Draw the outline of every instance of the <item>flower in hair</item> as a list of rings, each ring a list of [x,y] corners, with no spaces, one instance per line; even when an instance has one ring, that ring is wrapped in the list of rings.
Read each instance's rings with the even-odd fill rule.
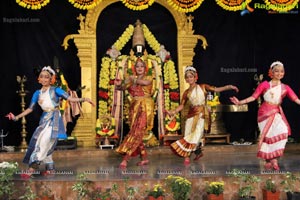
[[[279,61],[276,61],[274,62],[270,65],[271,70],[272,69],[274,69],[272,68],[278,65],[283,66],[283,63]]]
[[[55,71],[49,66],[46,66],[42,68],[42,71],[48,71],[51,75],[55,75]]]

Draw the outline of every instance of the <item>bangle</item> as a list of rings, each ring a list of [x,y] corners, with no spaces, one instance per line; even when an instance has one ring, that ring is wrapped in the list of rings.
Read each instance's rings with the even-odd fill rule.
[[[19,120],[19,119],[16,115],[14,119],[12,120],[15,121],[15,122]]]

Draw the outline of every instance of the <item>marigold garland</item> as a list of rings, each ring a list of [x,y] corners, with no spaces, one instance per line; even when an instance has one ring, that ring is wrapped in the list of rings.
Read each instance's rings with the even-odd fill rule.
[[[176,11],[187,13],[195,11],[196,9],[200,7],[200,6],[204,0],[167,0],[168,4],[173,7]]]
[[[132,10],[138,11],[140,10],[144,10],[151,6],[154,2],[154,0],[122,0],[122,3],[128,8]]]
[[[16,3],[22,7],[29,9],[36,10],[40,9],[45,6],[51,1],[49,0],[16,0]]]
[[[291,10],[295,8],[297,5],[299,1],[300,0],[264,0],[264,1],[269,8],[275,11],[282,12],[286,12]]]
[[[216,0],[216,3],[224,9],[230,11],[237,11],[244,10],[246,7],[252,0]]]
[[[74,7],[79,9],[86,10],[94,8],[95,6],[99,4],[102,0],[69,0],[70,3],[73,4]]]

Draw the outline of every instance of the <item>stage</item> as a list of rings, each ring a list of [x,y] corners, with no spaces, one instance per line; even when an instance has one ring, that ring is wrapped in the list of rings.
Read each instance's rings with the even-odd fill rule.
[[[300,161],[299,156],[300,148],[300,144],[287,144],[284,156],[278,161],[281,167],[280,171],[265,171],[263,167],[264,163],[256,158],[256,145],[247,145],[207,144],[204,148],[204,156],[198,161],[192,161],[188,167],[183,164],[183,159],[172,154],[168,146],[151,147],[147,148],[150,162],[148,166],[137,166],[138,157],[134,158],[129,161],[127,169],[120,169],[119,164],[123,158],[111,149],[87,148],[79,148],[72,150],[56,150],[53,155],[57,172],[55,174],[47,177],[37,174],[32,178],[30,183],[34,191],[39,191],[39,187],[44,184],[50,187],[55,195],[56,199],[71,200],[76,200],[76,192],[72,190],[72,186],[76,181],[76,175],[84,173],[89,180],[104,188],[110,188],[115,182],[122,190],[119,195],[126,196],[125,183],[129,186],[136,188],[135,199],[145,199],[145,184],[152,185],[158,183],[163,183],[165,178],[169,175],[183,176],[192,182],[192,193],[189,198],[194,200],[206,199],[205,186],[205,181],[210,181],[221,180],[225,181],[225,189],[224,193],[225,199],[237,199],[238,184],[232,183],[237,180],[228,176],[233,169],[243,170],[248,173],[260,176],[263,180],[271,176],[278,185],[286,172],[299,172]],[[0,155],[1,161],[9,161],[18,162],[21,170],[26,170],[27,166],[21,163],[25,152],[2,152]],[[22,179],[18,173],[14,176],[15,185],[19,187],[18,194],[24,189],[23,183],[25,182],[29,184],[28,180]],[[264,181],[258,184],[254,194],[258,199],[262,199],[262,194],[261,189]],[[281,200],[286,199],[286,194],[281,192]],[[166,199],[172,199],[169,194]],[[43,164],[40,169],[43,170]]]

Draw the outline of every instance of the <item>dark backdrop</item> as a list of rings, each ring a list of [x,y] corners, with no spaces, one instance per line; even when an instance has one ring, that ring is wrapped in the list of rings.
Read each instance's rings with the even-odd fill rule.
[[[222,93],[221,100],[224,104],[229,103],[228,97],[235,95],[239,98],[244,98],[252,94],[256,84],[253,78],[254,74],[264,74],[266,80],[269,66],[274,60],[280,60],[285,64],[286,74],[283,81],[291,86],[298,95],[300,90],[299,66],[300,38],[300,19],[298,13],[270,14],[267,10],[257,9],[253,12],[243,15],[239,12],[231,12],[223,10],[213,1],[206,0],[196,11],[192,13],[195,33],[205,36],[209,45],[207,49],[203,51],[200,40],[195,49],[194,64],[199,73],[199,83],[206,83],[218,86],[226,84],[234,84],[240,87],[240,92],[236,94],[230,91]],[[86,12],[75,8],[66,0],[53,0],[46,7],[36,11],[25,9],[17,5],[13,0],[2,0],[1,4],[2,26],[1,38],[2,42],[2,60],[0,77],[1,89],[0,128],[10,135],[4,139],[5,145],[19,145],[21,139],[20,134],[21,128],[20,124],[9,121],[4,117],[8,112],[19,113],[21,109],[20,104],[20,98],[16,92],[20,88],[16,80],[16,75],[26,75],[28,79],[25,86],[28,93],[25,100],[28,106],[32,94],[39,86],[33,71],[34,67],[49,65],[53,65],[53,58],[57,56],[61,68],[71,89],[76,89],[80,84],[80,70],[76,47],[71,40],[69,48],[66,52],[61,45],[66,35],[76,33],[79,28],[79,22],[76,18],[81,14],[85,16]],[[138,18],[148,26],[160,43],[165,45],[171,53],[173,60],[177,63],[176,27],[170,13],[160,5],[155,3],[148,9],[140,12],[129,10],[120,3],[115,3],[103,11],[100,16],[97,27],[98,47],[97,51],[98,61],[98,72],[100,68],[100,59],[121,34],[129,24],[134,24]],[[254,140],[257,125],[256,120],[257,106],[254,102],[249,104],[249,113],[224,113],[224,119],[227,129],[232,135],[232,140],[243,138],[247,140]],[[300,132],[299,117],[300,111],[299,106],[286,99],[283,103],[283,108],[290,123],[293,137],[299,140]],[[40,112],[39,109],[26,117],[27,123],[28,141],[38,123]],[[128,54],[131,45],[130,41],[122,53]],[[235,72],[228,72],[228,70],[235,70]]]

